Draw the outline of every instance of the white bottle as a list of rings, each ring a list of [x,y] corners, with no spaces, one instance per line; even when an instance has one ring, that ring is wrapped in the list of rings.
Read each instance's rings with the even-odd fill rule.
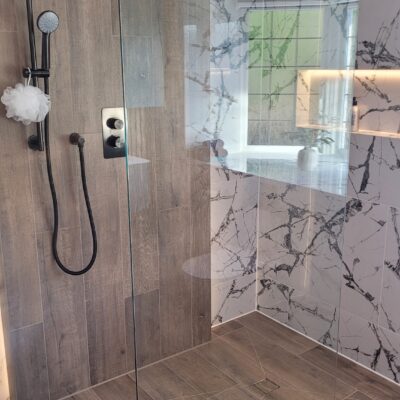
[[[352,132],[358,132],[359,130],[359,126],[360,114],[358,104],[356,97],[353,97],[352,116],[351,122],[352,128]]]

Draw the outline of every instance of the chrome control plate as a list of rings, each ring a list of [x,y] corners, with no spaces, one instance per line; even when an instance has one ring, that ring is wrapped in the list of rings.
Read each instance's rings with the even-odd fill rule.
[[[103,141],[103,148],[104,158],[108,159],[120,157],[125,157],[126,153],[125,132],[125,117],[124,108],[120,107],[121,108],[102,108],[102,119]]]

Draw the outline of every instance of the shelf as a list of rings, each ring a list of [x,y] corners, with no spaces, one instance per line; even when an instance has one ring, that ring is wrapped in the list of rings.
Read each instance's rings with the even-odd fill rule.
[[[352,132],[352,134],[366,135],[370,136],[383,137],[391,138],[400,139],[400,133],[394,132],[375,131],[369,130],[360,130],[356,132]]]
[[[331,125],[332,126],[328,125],[308,124],[300,124],[295,126],[297,127],[295,128],[309,129],[313,129],[329,131],[344,132],[348,131],[345,128],[337,126]]]

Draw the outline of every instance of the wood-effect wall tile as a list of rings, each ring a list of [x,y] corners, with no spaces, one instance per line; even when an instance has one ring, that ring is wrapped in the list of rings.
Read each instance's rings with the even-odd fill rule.
[[[101,134],[86,134],[85,155],[87,182],[94,219],[96,225],[98,245],[98,253],[96,261],[92,269],[85,277],[86,281],[93,285],[97,284],[101,285],[113,282],[122,282],[122,272],[121,235],[119,197],[119,182],[122,172],[125,168],[124,159],[118,159],[104,160],[102,153]],[[92,238],[83,195],[80,190],[80,197],[82,236],[83,255],[84,263],[88,262],[92,253]]]
[[[129,193],[131,224],[131,232],[134,279],[134,296],[139,295],[159,288],[158,246],[158,236],[155,181],[156,182],[154,167],[152,162],[144,162],[146,163],[133,164],[129,166]],[[125,284],[131,283],[132,278],[130,269],[125,274]],[[132,293],[125,293],[127,298]]]
[[[161,353],[163,357],[171,355],[192,347],[191,298],[190,251],[189,227],[190,217],[190,210],[186,207],[162,211],[159,215],[159,244],[160,248],[159,252],[160,268],[160,303]]]
[[[40,296],[40,288],[35,243],[33,210],[30,188],[28,154],[23,127],[19,124],[5,119],[4,107],[0,110],[1,124],[0,137],[8,144],[0,148],[0,192],[1,196],[0,207],[0,229],[2,233],[2,244],[4,260],[4,269],[9,307],[10,323],[10,329],[15,329],[42,321],[42,314]],[[4,33],[0,34],[0,53],[8,56],[0,58],[0,91],[4,90],[7,85],[18,80],[20,67],[18,49],[18,35],[14,33]]]
[[[154,291],[135,296],[135,332],[138,368],[140,368],[146,365],[161,359],[160,348],[160,297],[159,290],[154,290]],[[133,314],[132,303],[131,299],[127,299],[127,311],[131,314],[126,316],[132,318]],[[133,337],[133,329],[127,330],[127,336]]]
[[[85,287],[86,295],[86,308],[90,370],[91,384],[94,385],[122,374],[127,370],[126,328],[125,323],[125,310],[124,299],[122,298],[123,288],[123,283],[111,282],[108,284],[100,285],[98,282],[94,284],[86,283]]]
[[[6,400],[8,395],[11,398],[15,397],[15,375],[13,371],[11,362],[12,354],[9,331],[9,322],[7,298],[4,271],[4,263],[1,242],[1,231],[0,233],[0,319],[0,385],[0,398],[5,398]],[[3,382],[3,378],[8,378],[7,382]]]
[[[135,328],[136,326],[134,320],[134,311],[132,297],[130,297],[125,299],[125,317],[126,337],[127,359],[127,368],[130,372],[136,369],[136,358],[135,339],[136,341],[135,332]]]
[[[17,30],[16,25],[15,0],[0,0],[0,32],[13,32]]]
[[[179,158],[174,157],[168,158],[157,159],[156,164],[157,188],[157,205],[159,211],[166,210],[177,207],[188,206],[189,204],[190,189],[189,174],[189,164],[187,158]]]
[[[112,35],[112,29],[111,4],[109,0],[92,0],[88,1],[71,0],[67,1],[67,11],[70,40],[70,47],[68,52],[70,60],[72,93],[74,101],[74,119],[76,132],[93,133],[101,131],[101,109],[105,107],[117,107],[122,105],[122,86],[119,38]]]
[[[37,324],[28,327],[16,330],[11,332],[11,349],[13,357],[12,362],[15,373],[16,387],[16,399],[21,400],[49,400],[49,387],[44,338],[43,324]]]
[[[157,130],[157,120],[160,119],[160,115],[161,109],[149,108],[127,108],[128,123],[128,132],[129,154],[138,157],[146,159],[151,159],[151,157],[156,155],[156,139],[159,134]]]
[[[210,340],[211,336],[211,250],[210,238],[211,236],[210,227],[210,168],[208,164],[197,161],[190,161],[190,168],[190,258],[192,282],[192,292],[191,296],[192,308],[192,318],[193,344],[198,345]]]
[[[121,221],[119,199],[119,181],[125,166],[124,159],[104,160],[102,153],[101,134],[87,134],[85,147],[86,167],[90,197],[97,231],[98,245],[98,253],[96,261],[92,269],[85,277],[85,287],[89,356],[91,384],[99,383],[126,372],[127,368],[124,292],[123,273],[123,259],[121,249]],[[84,263],[88,262],[92,252],[90,227],[87,218],[86,211],[82,211],[81,216],[83,254]],[[81,193],[81,209],[85,210],[84,200]]]
[[[41,275],[46,349],[47,361],[49,372],[50,399],[58,399],[86,388],[90,386],[89,365],[84,286],[83,277],[70,276],[61,271],[54,261],[51,245],[51,236],[49,232],[38,235],[38,245],[39,263]],[[82,253],[79,227],[60,231],[58,246],[61,261],[72,269],[80,268],[82,261]]]

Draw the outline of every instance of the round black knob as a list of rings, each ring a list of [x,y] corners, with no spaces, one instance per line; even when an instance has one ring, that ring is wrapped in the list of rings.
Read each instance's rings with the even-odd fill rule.
[[[107,143],[110,147],[117,148],[121,148],[123,147],[123,143],[120,137],[118,136],[112,135],[107,139]]]
[[[124,128],[124,121],[120,119],[116,118],[109,118],[106,122],[108,128],[109,128],[113,130],[120,130]]]

